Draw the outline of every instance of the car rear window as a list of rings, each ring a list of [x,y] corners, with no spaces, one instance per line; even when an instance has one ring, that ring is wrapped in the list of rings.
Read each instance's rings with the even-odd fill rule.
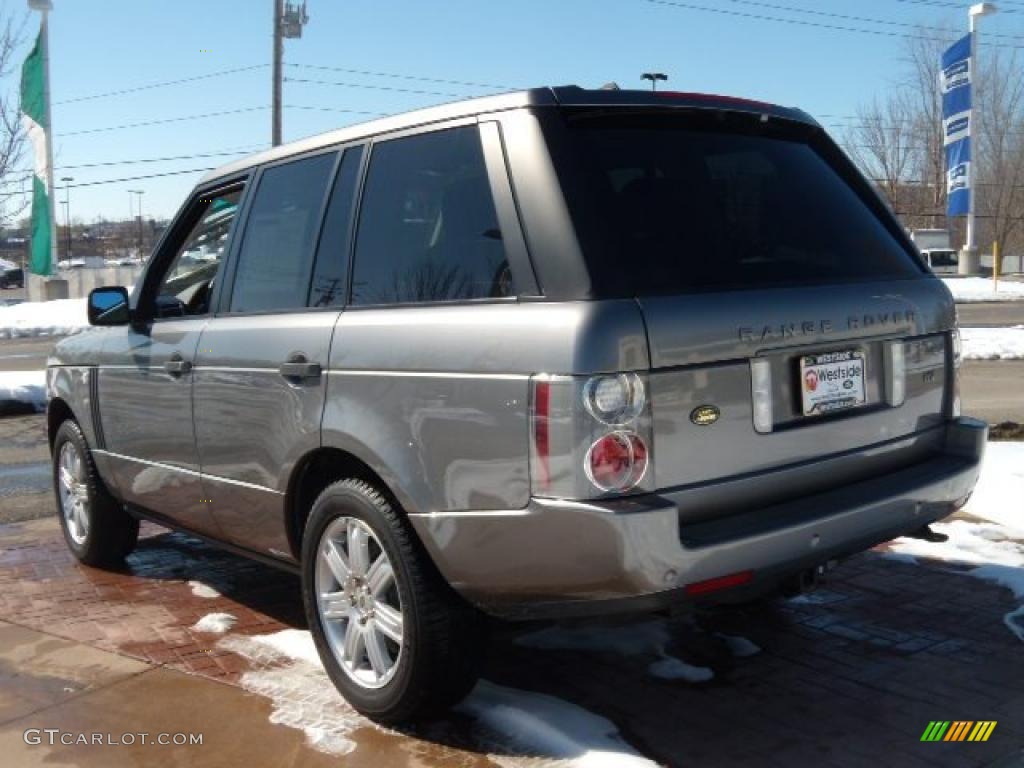
[[[897,226],[841,157],[827,156],[838,151],[812,127],[780,120],[762,121],[755,115],[711,111],[678,115],[665,113],[565,114],[570,138],[565,149],[554,154],[588,265],[594,292],[603,296],[633,296],[920,277],[923,269],[893,229]]]

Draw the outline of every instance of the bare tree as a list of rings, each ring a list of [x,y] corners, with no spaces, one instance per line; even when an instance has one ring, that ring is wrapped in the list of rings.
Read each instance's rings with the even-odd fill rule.
[[[922,189],[918,198],[919,206],[914,213],[944,216],[946,195],[945,151],[942,124],[942,98],[939,87],[942,53],[949,44],[938,37],[935,30],[922,30],[914,36],[907,38],[905,54],[906,75],[904,83],[908,96],[913,125],[914,163],[914,175]],[[953,40],[955,35],[951,30],[947,38]]]
[[[980,119],[976,124],[975,155],[978,159],[975,178],[980,235],[988,236],[978,242],[983,245],[993,239],[1007,247],[1020,228],[1021,218],[1024,214],[1024,77],[1015,52],[1009,56],[999,53],[987,57],[977,89],[976,104]]]
[[[5,225],[20,215],[28,207],[29,196],[21,192],[32,187],[30,183],[22,184],[22,176],[31,181],[31,171],[25,171],[21,165],[24,152],[25,136],[21,121],[19,79],[10,77],[20,66],[21,61],[15,58],[23,39],[27,16],[17,16],[4,10],[0,12],[0,81],[16,83],[11,90],[6,92],[0,91],[0,224]]]
[[[850,130],[847,136],[847,149],[864,173],[876,183],[894,211],[901,212],[901,195],[910,180],[909,173],[913,170],[914,148],[914,123],[912,107],[906,89],[898,89],[890,93],[881,103],[877,98],[871,105],[858,109],[858,121]]]

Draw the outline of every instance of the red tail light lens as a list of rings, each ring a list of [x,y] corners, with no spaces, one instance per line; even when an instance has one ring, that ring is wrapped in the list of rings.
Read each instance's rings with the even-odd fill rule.
[[[648,450],[646,444],[638,434],[622,431],[617,431],[603,436],[593,443],[588,451],[584,465],[588,478],[596,487],[605,492],[627,490],[636,486],[646,473],[648,462]]]
[[[549,431],[550,399],[550,383],[546,381],[538,381],[535,386],[534,393],[534,446],[536,454],[537,482],[538,489],[547,490],[550,486],[550,435]]]

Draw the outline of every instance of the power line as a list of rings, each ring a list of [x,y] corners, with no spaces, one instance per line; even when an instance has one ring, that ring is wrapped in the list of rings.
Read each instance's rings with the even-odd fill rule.
[[[368,76],[457,86],[504,91],[521,89],[517,86],[514,86],[447,79],[390,72],[384,72],[333,66],[286,62],[285,66],[290,67]]]
[[[179,175],[200,173],[212,170],[212,167],[199,168],[133,176],[70,184],[71,189],[77,188],[98,186],[167,177]],[[0,198],[8,198],[18,196],[24,193],[19,192],[8,192],[6,193],[0,193]]]
[[[284,81],[306,84],[324,85],[351,88],[383,91],[419,95],[427,95],[447,97],[466,98],[465,94],[450,92],[445,92],[403,88],[399,87],[347,82],[339,82],[307,79],[286,77]]]
[[[73,98],[54,102],[54,106],[69,104],[115,96],[125,95],[148,90],[210,79],[237,73],[266,68],[268,64],[258,64],[249,66],[234,68],[192,77],[155,83]]]
[[[680,10],[697,11],[753,20],[796,25],[833,31],[867,34],[892,38],[903,38],[920,39],[946,42],[948,38],[908,34],[881,29],[872,29],[799,19],[786,18],[756,13],[712,7],[669,0],[640,0],[649,4]],[[987,46],[1018,49],[1024,48],[1024,44],[1018,45],[999,43],[982,43]],[[827,14],[834,19],[836,14]]]
[[[243,147],[232,150],[226,150],[195,154],[135,159],[127,160],[91,162],[71,165],[55,166],[55,170],[73,170],[124,165],[131,165],[208,158],[231,156],[253,152],[266,148],[263,144],[249,147]]]
[[[832,18],[839,20],[900,27],[918,30],[930,30],[944,34],[948,34],[950,30],[946,28],[887,19],[841,14],[786,5],[782,5],[764,2],[757,0],[728,0],[732,3],[786,12]],[[1024,39],[1024,35],[1019,35],[991,32],[986,32],[986,38],[995,37],[1019,40]]]
[[[965,7],[964,4],[953,2],[944,2],[941,0],[896,0],[896,2],[933,7],[953,9],[962,11]],[[1021,12],[1017,10],[1000,8],[1000,13],[1007,13],[1011,14]],[[1003,0],[1000,5],[1012,4]]]
[[[112,131],[187,121],[267,110],[270,106],[256,106],[215,112],[169,118],[112,126],[80,130],[58,134],[59,139],[71,136],[101,133]]]

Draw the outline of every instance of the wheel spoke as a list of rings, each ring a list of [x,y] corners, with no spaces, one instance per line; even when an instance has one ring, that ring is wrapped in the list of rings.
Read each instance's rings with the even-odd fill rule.
[[[365,577],[369,564],[369,537],[363,527],[353,520],[348,525],[348,552],[352,573],[359,577]]]
[[[75,485],[75,481],[70,471],[64,466],[62,461],[62,465],[59,470],[59,476],[61,485],[69,492],[71,492]]]
[[[376,629],[396,643],[401,647],[403,636],[403,618],[401,613],[396,609],[382,602],[377,602],[374,607],[374,622]]]
[[[345,661],[355,670],[361,660],[365,646],[363,628],[354,616],[348,622],[345,633],[343,649]]]
[[[344,584],[351,574],[351,570],[340,548],[335,541],[326,538],[323,545],[323,556],[332,574],[340,586]]]
[[[321,614],[322,618],[330,621],[343,619],[348,617],[352,607],[351,600],[342,592],[323,593],[320,598]]]
[[[378,597],[393,584],[394,575],[392,567],[385,553],[382,551],[368,571],[366,576],[367,584],[374,597]]]
[[[381,678],[390,669],[392,662],[379,633],[370,628],[364,634],[364,641],[368,658],[371,666],[377,678]]]

